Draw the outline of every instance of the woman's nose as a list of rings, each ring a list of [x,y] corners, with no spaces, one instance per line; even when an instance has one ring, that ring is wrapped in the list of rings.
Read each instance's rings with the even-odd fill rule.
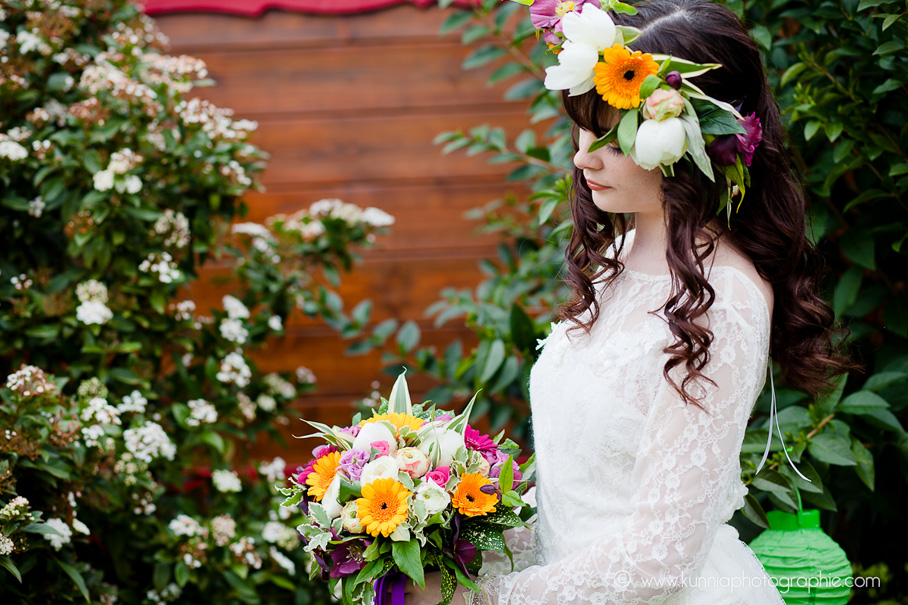
[[[601,169],[603,165],[601,160],[596,152],[590,153],[588,150],[590,142],[581,140],[579,143],[579,148],[573,157],[573,163],[578,169],[585,170],[583,169],[597,170]]]

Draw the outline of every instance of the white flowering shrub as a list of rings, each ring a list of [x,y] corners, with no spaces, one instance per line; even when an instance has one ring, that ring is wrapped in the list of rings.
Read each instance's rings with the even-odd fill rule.
[[[277,216],[263,224],[237,222],[246,214],[241,196],[256,185],[265,155],[246,141],[256,124],[189,95],[194,86],[209,84],[202,60],[164,55],[166,40],[136,6],[122,0],[0,0],[0,257],[0,498],[0,602],[323,602],[325,594],[305,580],[307,564],[293,534],[279,529],[277,484],[290,472],[283,460],[251,461],[248,444],[277,436],[275,424],[288,416],[291,402],[316,384],[310,369],[262,375],[249,353],[282,336],[295,315],[321,318],[344,334],[358,330],[368,317],[368,302],[345,315],[336,290],[340,274],[357,260],[351,248],[371,243],[376,231],[394,222],[385,212],[326,199],[290,216]],[[233,268],[232,292],[216,310],[200,309],[184,292],[210,258]]]

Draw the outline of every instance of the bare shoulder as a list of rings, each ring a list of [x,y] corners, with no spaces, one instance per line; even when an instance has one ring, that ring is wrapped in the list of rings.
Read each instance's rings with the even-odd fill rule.
[[[765,300],[771,317],[774,300],[772,285],[760,276],[753,263],[744,253],[732,246],[724,240],[720,240],[711,260],[712,267],[729,267],[736,270],[741,277],[745,278],[757,288]],[[728,273],[734,275],[734,271]]]

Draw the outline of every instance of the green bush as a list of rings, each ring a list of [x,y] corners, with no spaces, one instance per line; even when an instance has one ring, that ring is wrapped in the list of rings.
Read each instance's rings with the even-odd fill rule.
[[[287,422],[291,400],[314,387],[315,378],[308,369],[263,375],[249,355],[283,333],[286,321],[299,314],[322,319],[343,332],[358,329],[368,307],[366,302],[346,318],[335,290],[340,274],[357,259],[352,251],[394,220],[383,212],[324,199],[290,216],[274,216],[264,225],[232,222],[246,213],[240,197],[254,185],[265,155],[246,141],[257,125],[188,95],[194,86],[209,84],[201,60],[163,55],[164,40],[151,21],[125,0],[99,0],[83,3],[0,2],[0,328],[0,587],[0,600],[7,602],[83,601],[88,602],[325,602],[324,587],[307,582],[306,559],[280,509],[277,488],[290,470],[280,458],[268,462],[249,460],[250,443],[279,437],[274,423]],[[227,271],[232,293],[210,315],[185,296],[206,261]]]
[[[791,389],[779,388],[780,419],[792,459],[813,482],[807,484],[792,471],[776,438],[769,467],[753,476],[767,439],[769,394],[762,394],[742,452],[743,479],[751,489],[746,506],[734,521],[749,539],[766,523],[763,506],[792,511],[798,502],[825,510],[824,524],[854,560],[866,566],[882,561],[902,574],[904,553],[898,540],[882,546],[875,536],[905,533],[906,522],[895,506],[908,472],[908,439],[902,425],[908,414],[908,313],[906,260],[908,168],[908,61],[904,4],[879,0],[837,0],[809,3],[798,0],[727,2],[743,18],[763,50],[766,66],[786,120],[795,164],[809,201],[811,233],[827,260],[830,276],[824,288],[839,320],[851,330],[846,342],[864,368],[838,383],[838,390],[813,402]],[[489,125],[437,137],[445,152],[488,153],[492,162],[516,162],[509,178],[530,188],[533,195],[493,201],[471,215],[482,220],[481,230],[502,235],[498,259],[481,262],[486,278],[475,291],[450,291],[426,312],[440,324],[461,317],[478,334],[479,346],[467,353],[458,341],[444,351],[420,346],[415,323],[400,328],[395,341],[388,341],[397,326],[387,323],[352,347],[355,352],[382,345],[389,367],[405,363],[439,381],[430,396],[442,403],[483,386],[476,410],[489,413],[493,429],[513,421],[519,430],[527,427],[528,372],[536,357],[536,339],[545,336],[552,311],[567,293],[559,280],[565,242],[571,227],[566,195],[570,182],[570,125],[561,107],[560,95],[542,88],[543,69],[557,61],[537,40],[523,6],[487,0],[471,10],[454,10],[441,32],[462,31],[463,42],[474,48],[463,67],[495,66],[488,81],[514,80],[504,98],[527,100],[529,128],[510,141],[502,129]],[[887,584],[889,594],[908,594],[904,574]]]

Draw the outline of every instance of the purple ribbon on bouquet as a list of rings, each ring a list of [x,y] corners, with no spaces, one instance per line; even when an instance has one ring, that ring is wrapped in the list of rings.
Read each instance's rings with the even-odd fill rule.
[[[379,579],[374,582],[376,594],[374,601],[374,605],[405,605],[405,593],[406,577],[403,573],[397,572],[393,572],[384,575]],[[389,584],[391,593],[390,604],[386,598],[385,593],[386,584]]]

